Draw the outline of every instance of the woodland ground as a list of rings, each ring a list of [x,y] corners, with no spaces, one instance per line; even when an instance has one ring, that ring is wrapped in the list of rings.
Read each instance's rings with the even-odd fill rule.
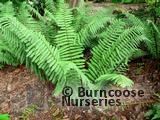
[[[113,117],[118,118],[124,120],[144,120],[144,114],[146,111],[148,106],[154,102],[156,102],[154,98],[153,93],[158,91],[160,85],[158,81],[160,78],[160,74],[156,67],[157,62],[148,59],[138,60],[131,63],[129,68],[128,75],[134,80],[135,84],[133,88],[138,90],[143,89],[145,92],[145,99],[132,98],[128,99],[126,105],[118,108],[110,108],[102,112],[100,109],[93,109],[93,111],[74,108],[70,107],[70,108],[64,107],[66,108],[61,108],[57,105],[58,101],[54,98],[51,95],[54,86],[44,81],[40,81],[33,73],[28,70],[23,66],[19,66],[18,68],[14,68],[6,65],[5,69],[0,71],[0,104],[1,102],[0,109],[0,113],[9,112],[11,115],[13,120],[19,119],[23,112],[28,109],[33,105],[35,105],[38,107],[34,110],[36,111],[30,119],[33,120],[54,120],[59,119],[59,120],[63,119],[68,120],[105,120]]]
[[[148,106],[155,102],[155,98],[154,93],[159,92],[160,83],[158,81],[160,78],[160,72],[157,70],[160,65],[157,61],[145,58],[140,58],[140,59],[133,61],[129,64],[129,71],[127,72],[128,76],[135,82],[133,89],[143,89],[145,92],[145,99],[134,98],[136,99],[131,98],[126,101],[128,101],[123,107],[118,107],[110,108],[106,110],[96,109],[89,110],[85,109],[80,109],[71,107],[69,108],[66,107],[62,108],[58,106],[59,101],[52,96],[52,92],[54,88],[54,86],[44,81],[39,80],[32,72],[28,70],[23,66],[19,66],[16,68],[10,66],[6,66],[3,70],[0,70],[0,113],[4,113],[8,112],[11,116],[13,120],[19,120],[21,117],[23,115],[29,118],[29,120],[63,120],[61,119],[68,120],[114,120],[114,118],[120,120],[145,120],[144,115],[147,110]],[[137,5],[124,5],[129,9],[137,9]],[[31,114],[27,114],[27,110],[34,108],[32,107],[36,105],[35,112],[31,112]],[[97,9],[104,6],[97,4],[93,4]]]

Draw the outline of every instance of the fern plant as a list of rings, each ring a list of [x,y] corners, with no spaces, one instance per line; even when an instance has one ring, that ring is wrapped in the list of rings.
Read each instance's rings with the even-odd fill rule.
[[[152,57],[152,58],[156,59],[160,59],[160,32],[158,26],[153,23],[152,21],[148,21],[148,25],[146,29],[146,33],[148,34],[148,39],[149,37],[151,41],[146,41],[146,45],[148,49],[148,51]]]
[[[150,120],[159,120],[160,118],[160,103],[155,103],[157,104],[152,105],[148,111],[146,112],[145,117]]]
[[[144,20],[130,14],[129,15],[127,21],[132,24],[135,25],[141,26],[144,30],[145,36],[148,38],[144,40],[146,41],[143,41],[143,47],[146,47],[142,49],[144,50],[142,51],[137,52],[138,55],[140,53],[143,57],[143,55],[147,55],[151,56],[154,59],[159,59],[160,57],[160,31],[160,27],[158,22],[157,13],[153,13],[156,15],[151,17],[150,18],[150,14],[147,18],[144,18],[148,20]]]
[[[159,11],[160,3],[159,1],[151,0],[146,0],[146,2],[148,5],[146,9],[145,8],[144,12],[142,12],[140,13],[146,14],[146,16],[145,14],[143,18],[141,15],[136,18],[138,20],[134,20],[138,23],[141,23],[138,25],[143,26],[146,36],[149,40],[143,42],[145,42],[145,48],[146,46],[147,50],[145,50],[148,54],[149,55],[154,59],[159,59],[160,57],[160,33],[159,28],[160,30],[159,21],[159,15],[160,17]],[[140,22],[137,22],[138,21]]]
[[[145,35],[141,26],[137,25],[130,25],[122,19],[116,19],[111,13],[113,12],[110,10],[102,10],[94,14],[82,5],[78,7],[73,9],[69,8],[67,4],[62,0],[55,2],[51,0],[46,0],[45,3],[44,16],[43,16],[31,6],[23,2],[17,10],[22,12],[14,12],[15,8],[11,4],[10,2],[4,4],[9,4],[10,8],[6,10],[6,5],[3,5],[4,9],[1,14],[0,21],[1,38],[3,38],[8,46],[6,45],[11,52],[15,58],[14,60],[18,61],[20,64],[24,64],[32,69],[36,73],[40,76],[51,81],[52,83],[56,84],[55,94],[59,94],[62,90],[65,85],[76,86],[83,86],[91,88],[99,88],[103,86],[107,83],[113,83],[118,85],[122,87],[127,87],[132,86],[133,82],[128,78],[121,74],[127,69],[127,63],[131,58],[133,54],[137,49],[139,43],[145,39]],[[91,52],[92,56],[86,61],[84,57],[84,52],[88,47]],[[7,59],[3,63],[8,64]],[[36,17],[32,17],[34,13]],[[21,7],[25,8],[27,9],[21,9]],[[88,68],[84,65],[87,64]]]

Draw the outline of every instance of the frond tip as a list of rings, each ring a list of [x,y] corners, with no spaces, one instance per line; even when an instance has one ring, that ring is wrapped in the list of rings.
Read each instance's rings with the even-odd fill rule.
[[[98,84],[105,84],[110,82],[123,88],[128,87],[132,87],[133,85],[133,81],[125,76],[124,75],[116,74],[106,74],[101,76],[97,79],[96,80],[95,82]]]

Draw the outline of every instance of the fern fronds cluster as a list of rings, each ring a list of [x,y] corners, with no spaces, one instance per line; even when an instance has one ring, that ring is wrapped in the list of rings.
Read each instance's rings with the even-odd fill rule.
[[[146,31],[147,35],[150,40],[151,41],[147,41],[145,42],[148,49],[149,54],[155,59],[160,59],[160,31],[158,26],[151,21],[148,21],[148,26],[147,24]]]
[[[44,15],[42,15],[32,7],[25,2],[21,3],[18,8],[14,8],[11,1],[1,5],[5,8],[0,15],[0,37],[1,40],[6,42],[0,42],[0,49],[6,57],[4,60],[0,60],[0,62],[7,64],[18,63],[10,60],[11,57],[20,64],[24,64],[31,69],[38,75],[43,78],[50,80],[52,83],[56,84],[55,93],[59,94],[65,85],[78,86],[83,86],[91,88],[100,87],[107,83],[113,83],[123,87],[127,87],[132,86],[133,82],[128,78],[123,75],[123,74],[127,67],[127,62],[131,59],[134,52],[137,51],[139,43],[146,38],[142,27],[136,24],[131,25],[122,19],[118,19],[107,10],[102,10],[94,15],[88,9],[84,9],[76,8],[72,9],[62,0],[55,2],[51,0],[45,0],[45,4]],[[88,61],[85,60],[84,53],[86,47],[90,49],[92,55]],[[9,5],[7,10],[5,4]],[[10,55],[8,60],[6,55]],[[87,64],[88,68],[84,65]]]
[[[143,28],[144,32],[145,35],[147,39],[146,39],[143,41],[144,45],[144,47],[147,49],[139,50],[138,49],[137,56],[141,55],[140,56],[148,55],[152,57],[154,59],[159,59],[160,57],[160,34],[159,25],[158,25],[152,21],[148,19],[147,21],[143,21],[137,17],[133,15],[129,14],[127,15],[128,17],[127,21],[133,25],[141,26]]]

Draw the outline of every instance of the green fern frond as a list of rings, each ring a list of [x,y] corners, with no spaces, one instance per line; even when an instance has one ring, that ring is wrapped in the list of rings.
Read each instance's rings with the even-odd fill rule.
[[[50,12],[53,14],[57,13],[56,12],[56,2],[55,2],[52,0],[45,0],[45,8]]]
[[[156,50],[155,54],[153,54],[156,58],[160,58],[160,32],[158,27],[151,21],[152,22],[150,22],[153,27],[153,29],[154,29],[156,33],[154,34],[156,34],[155,39],[155,40],[151,42],[155,42],[151,44],[155,44],[155,46],[154,45],[152,49],[154,49],[154,46],[155,48],[155,52]]]
[[[145,51],[140,49],[136,49],[138,50],[135,50],[131,56],[131,59],[136,59],[147,55],[149,54]]]
[[[8,47],[10,46],[6,43],[7,42],[3,40],[1,35],[0,39],[1,37],[0,44],[0,60],[1,68],[4,67],[2,66],[7,64],[8,65],[17,66],[19,63],[17,59],[15,58],[14,54],[13,50],[14,52],[13,48]]]
[[[62,88],[66,85],[68,85],[73,88],[76,89],[81,86],[93,89],[93,85],[94,86],[91,82],[79,68],[72,62],[64,61],[62,61],[61,64],[63,66],[63,70],[66,77],[66,81],[59,81],[57,82],[57,86],[55,90],[55,95],[61,94],[59,93],[64,89]],[[74,84],[70,84],[73,83],[70,81],[74,81]],[[71,72],[72,70],[73,74]],[[74,75],[76,76],[73,76]]]
[[[49,44],[45,39],[40,33],[35,33],[32,31],[28,30],[25,26],[20,23],[14,18],[10,19],[11,18],[2,18],[0,21],[0,22],[2,29],[3,30],[7,30],[12,32],[15,34],[16,34],[20,41],[18,41],[26,45],[26,49],[25,50],[27,53],[26,57],[30,58],[32,62],[37,64],[39,68],[45,71],[46,75],[48,75],[49,79],[50,80],[54,83],[57,81],[61,80],[64,76],[63,75],[63,71],[59,63],[58,64],[59,54],[56,48],[50,45]],[[17,32],[18,31],[20,32]]]
[[[148,53],[152,55],[152,56],[156,57],[155,52],[156,54],[156,50],[155,48],[156,44],[154,36],[154,32],[153,27],[150,23],[149,25],[146,21],[143,21],[139,18],[131,14],[127,13],[125,14],[127,18],[126,20],[126,18],[122,19],[126,21],[125,22],[131,26],[139,26],[143,28],[144,30],[144,35],[145,35],[147,39],[146,38],[143,42],[146,46],[149,52],[147,53],[147,52],[140,50],[139,52],[139,50],[134,52],[132,58],[133,59],[138,57],[141,56],[148,54]]]
[[[73,29],[72,24],[73,18],[71,10],[63,3],[56,14],[56,17],[57,23],[60,28],[60,29],[55,37],[55,41],[60,52],[60,56],[63,61],[71,61],[76,64],[79,68],[84,68],[84,60],[82,59],[83,57],[83,50],[76,42],[77,38],[77,34],[75,32],[74,27]]]
[[[96,78],[96,82],[95,80],[96,84],[101,84],[101,86],[108,83],[112,83],[119,86],[123,88],[128,87],[132,87],[133,85],[133,81],[128,78],[125,76],[118,74],[104,74],[106,75],[101,75],[97,80]]]
[[[33,15],[34,15],[40,20],[44,22],[45,22],[45,19],[43,17],[35,8],[28,4],[26,4],[26,8],[27,7],[29,12]]]
[[[9,16],[15,16],[15,12],[12,2],[9,1],[5,3],[4,4],[0,3],[0,17]]]
[[[14,56],[9,53],[5,52],[0,52],[0,59],[1,69],[4,65],[8,64],[7,65],[17,66],[19,64],[16,60],[16,58],[14,58]]]
[[[73,63],[69,61],[65,61],[61,60],[58,49],[55,47],[50,45],[40,33],[36,33],[27,29],[24,25],[17,21],[16,18],[1,18],[0,21],[1,29],[4,31],[9,31],[13,33],[19,38],[18,41],[26,46],[25,50],[27,54],[26,55],[26,59],[27,57],[30,61],[29,60],[30,65],[32,63],[33,65],[36,64],[38,68],[33,68],[43,70],[48,79],[52,81],[52,83],[58,84],[55,90],[55,95],[56,95],[61,92],[66,83],[66,75],[70,69],[74,69],[80,77],[82,81],[83,85],[89,85],[90,81],[88,79],[80,69]],[[11,39],[8,39],[8,43],[10,40]]]
[[[37,32],[41,31],[41,26],[40,26],[38,21],[34,19],[30,13],[29,14],[29,9],[27,3],[26,2],[22,2],[19,6],[19,8],[15,11],[17,11],[16,14],[15,18],[16,17],[20,22],[21,20],[22,25],[23,24],[30,29],[35,31],[39,31]]]
[[[45,15],[49,20],[52,24],[53,23],[57,24],[57,22],[54,14],[53,14],[49,11],[46,9],[45,10]]]
[[[15,33],[10,30],[9,31],[7,27],[6,29],[2,29],[4,30],[0,29],[3,31],[3,34],[2,34],[5,39],[6,44],[7,42],[7,47],[10,51],[14,57],[12,58],[8,58],[10,62],[12,59],[13,61],[17,66],[19,62],[19,64],[25,64],[27,68],[31,68],[34,72],[36,75],[40,77],[40,79],[44,79],[45,77],[46,76],[42,74],[42,70],[38,68],[36,64],[32,63],[30,59],[26,57],[27,54],[25,50],[26,48],[25,44],[24,44],[20,42],[19,43],[20,39],[16,34],[17,33]],[[5,57],[6,55],[6,53],[4,54],[5,56],[2,56],[3,59],[7,57]],[[14,61],[19,61],[18,63]],[[9,64],[9,62],[4,62],[7,63]],[[4,43],[5,42],[1,43],[4,44]]]
[[[102,75],[115,72],[120,72],[126,68],[127,62],[130,57],[130,56],[137,48],[137,47],[142,40],[145,39],[143,32],[143,29],[140,27],[133,27],[126,29],[125,28],[125,24],[121,21],[115,21],[110,26],[106,31],[106,35],[105,33],[102,33],[100,36],[101,38],[98,45],[95,48],[94,47],[92,52],[93,56],[91,60],[91,63],[89,63],[89,67],[88,71],[87,76],[93,81],[100,77]]]
[[[159,59],[160,57],[160,33],[159,29],[152,21],[148,21],[148,25],[146,22],[145,31],[147,38],[148,36],[149,41],[144,41],[148,50],[148,53],[154,58],[155,58]]]
[[[79,42],[78,40],[79,45],[81,45],[85,47],[89,47],[92,42],[92,40],[91,42],[92,38],[96,37],[97,33],[102,29],[106,29],[105,28],[107,24],[107,22],[108,22],[113,18],[110,16],[106,16],[106,10],[100,10],[102,11],[98,11],[97,14],[93,15],[95,16],[89,17],[89,19],[87,20],[89,23],[85,25],[83,25],[83,29],[80,30],[78,34],[79,36],[79,40],[78,38]]]
[[[76,32],[78,32],[85,27],[83,26],[87,26],[85,25],[89,24],[90,20],[89,22],[89,15],[90,15],[92,10],[91,9],[90,7],[83,5],[85,6],[81,6],[74,8],[73,13],[74,17],[73,24],[74,27]]]
[[[145,25],[143,21],[142,23],[142,20],[141,20],[137,17],[134,15],[129,13],[125,13],[125,14],[127,18],[125,21],[132,26],[139,26],[145,29]]]
[[[118,37],[117,41],[113,43],[111,47],[109,49],[104,56],[105,56],[105,60],[109,62],[107,63],[106,67],[108,68],[112,71],[113,70],[116,68],[117,70],[117,66],[123,61],[123,62],[127,59],[125,58],[129,58],[131,53],[135,51],[142,40],[146,39],[143,33],[143,29],[142,31],[141,27],[133,27],[128,29],[127,29]],[[111,59],[108,59],[109,58]]]
[[[12,51],[16,57],[16,59],[20,61],[21,65],[22,64],[25,62],[26,58],[26,52],[24,51],[25,47],[26,46],[17,41],[20,39],[12,32],[7,29],[5,29],[5,30],[1,28],[1,29],[3,33],[2,35],[6,42],[8,42],[7,45],[9,49],[12,49]]]
[[[116,20],[113,24],[109,26],[105,32],[100,34],[99,37],[99,44],[95,47],[93,48],[92,52],[93,56],[91,60],[91,63],[89,65],[89,71],[88,69],[89,74],[87,74],[88,76],[91,80],[95,80],[98,76],[106,73],[108,69],[106,68],[101,67],[107,64],[107,62],[103,59],[103,55],[107,53],[105,52],[109,52],[109,48],[111,47],[112,48],[113,41],[114,42],[116,42],[118,37],[119,37],[121,33],[122,35],[124,24],[124,23],[118,20]],[[102,70],[101,71],[102,71],[100,74],[100,70],[100,69],[104,69]],[[98,68],[99,70],[97,70]],[[100,64],[97,64],[98,63]]]
[[[9,47],[11,46],[5,41],[4,37],[0,34],[0,62],[3,68],[3,65],[7,64],[10,65],[16,66],[20,63],[19,62],[16,58],[14,54],[14,48],[13,47]]]
[[[12,47],[8,47],[10,46],[6,43],[4,42],[6,41],[1,40],[0,43],[0,63],[3,65],[7,64],[10,65],[17,66],[19,63],[17,59],[15,57],[13,51],[14,51]]]

